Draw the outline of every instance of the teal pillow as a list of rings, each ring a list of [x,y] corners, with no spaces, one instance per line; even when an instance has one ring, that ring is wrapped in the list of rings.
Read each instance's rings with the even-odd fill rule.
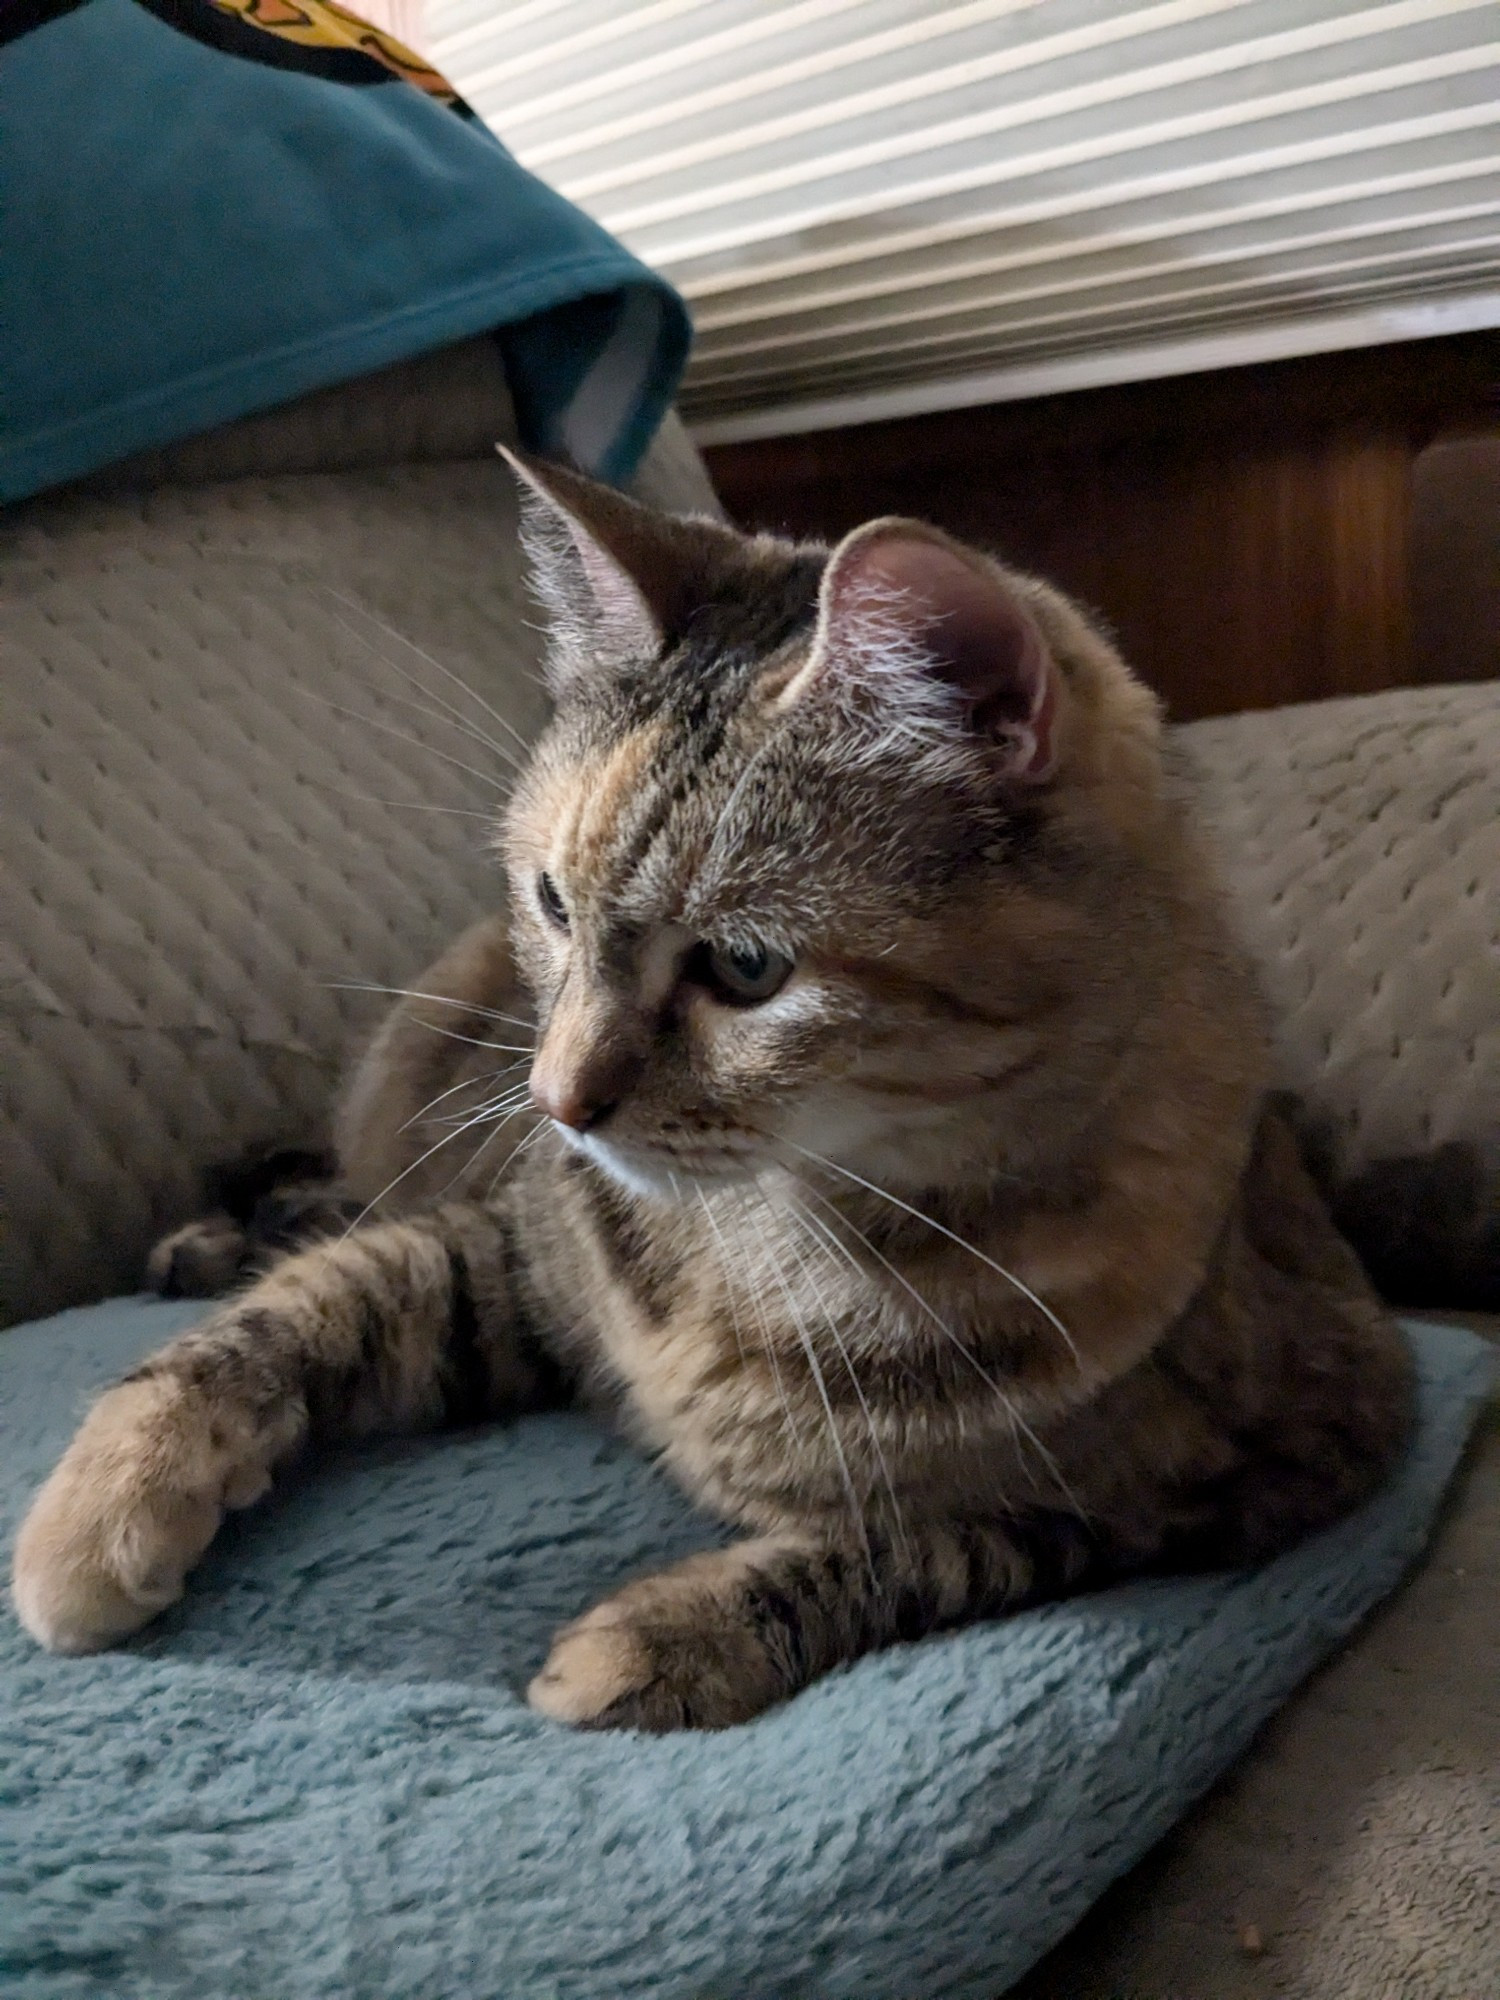
[[[10,2000],[454,2000],[853,2000],[907,2000],[929,1994],[995,2000],[1244,1748],[1269,1712],[1396,1581],[1421,1547],[1490,1372],[1485,1344],[1460,1330],[1413,1323],[1422,1421],[1399,1476],[1356,1517],[1259,1572],[1132,1586],[875,1655],[746,1726],[710,1736],[576,1735],[529,1712],[522,1695],[555,1627],[632,1573],[689,1552],[719,1533],[629,1449],[575,1417],[550,1417],[350,1456],[230,1524],[179,1608],[126,1650],[79,1661],[41,1654],[11,1618],[0,1619],[0,1985]],[[66,1440],[88,1392],[194,1316],[192,1308],[121,1300],[0,1335],[0,1513],[8,1530]]]
[[[490,329],[503,330],[522,441],[613,481],[628,477],[670,404],[690,340],[686,311],[677,295],[587,216],[523,170],[450,88],[397,43],[317,0],[293,8],[211,0],[10,0],[0,17],[0,499],[15,499],[125,456]]]

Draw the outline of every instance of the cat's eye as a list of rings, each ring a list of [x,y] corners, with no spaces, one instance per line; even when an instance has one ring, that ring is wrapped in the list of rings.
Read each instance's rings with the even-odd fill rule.
[[[544,871],[538,875],[537,888],[538,901],[543,912],[550,922],[559,929],[565,931],[569,929],[569,914],[555,883],[548,873]]]
[[[718,998],[739,1005],[754,1005],[769,999],[783,986],[792,969],[792,959],[761,943],[721,947],[705,943],[699,950],[696,973]]]

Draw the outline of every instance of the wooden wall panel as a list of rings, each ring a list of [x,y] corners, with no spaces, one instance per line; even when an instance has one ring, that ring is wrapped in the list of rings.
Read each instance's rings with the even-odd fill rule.
[[[1441,440],[1418,457],[1413,472],[1412,508],[1414,677],[1427,682],[1500,678],[1500,432]]]
[[[1402,684],[1418,676],[1412,639],[1412,468],[1424,446],[1444,430],[1496,423],[1500,338],[1469,336],[879,424],[819,435],[717,447],[706,458],[729,511],[746,524],[832,537],[881,512],[917,514],[1052,578],[1105,615],[1133,663],[1183,718]]]

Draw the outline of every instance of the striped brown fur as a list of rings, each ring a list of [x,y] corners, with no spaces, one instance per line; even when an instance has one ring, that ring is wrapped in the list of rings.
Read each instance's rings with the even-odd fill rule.
[[[293,1452],[333,1439],[475,1421],[576,1396],[621,1424],[746,1540],[630,1585],[560,1634],[530,1693],[537,1708],[577,1724],[655,1728],[736,1723],[864,1651],[1134,1573],[1262,1560],[1354,1506],[1384,1476],[1408,1429],[1412,1393],[1404,1345],[1329,1222],[1265,1090],[1264,1027],[1186,822],[1154,702],[1076,606],[916,523],[873,523],[831,552],[655,516],[557,469],[530,467],[533,550],[553,614],[555,711],[499,831],[513,914],[480,923],[421,977],[382,1028],[343,1106],[338,1191],[381,1217],[292,1254],[100,1398],[34,1506],[16,1547],[20,1615],[45,1644],[82,1651],[130,1633],[175,1597],[227,1508],[257,1499]],[[227,1255],[222,1214],[202,1269]]]

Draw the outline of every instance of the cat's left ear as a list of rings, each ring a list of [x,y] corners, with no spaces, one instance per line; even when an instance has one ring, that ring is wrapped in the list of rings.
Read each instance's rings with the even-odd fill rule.
[[[655,653],[680,625],[700,591],[704,566],[702,543],[725,536],[712,522],[660,515],[610,488],[554,463],[533,458],[499,445],[497,449],[517,476],[522,506],[522,540],[532,567],[532,578],[565,657],[553,663],[567,673],[568,655],[619,658]]]
[[[809,669],[814,673],[861,680],[898,706],[904,694],[914,702],[935,684],[956,696],[964,728],[991,747],[1005,776],[1032,785],[1051,778],[1057,766],[1062,681],[1044,635],[1022,595],[997,567],[921,523],[891,517],[869,523],[847,536],[829,558],[822,585],[819,625]]]

